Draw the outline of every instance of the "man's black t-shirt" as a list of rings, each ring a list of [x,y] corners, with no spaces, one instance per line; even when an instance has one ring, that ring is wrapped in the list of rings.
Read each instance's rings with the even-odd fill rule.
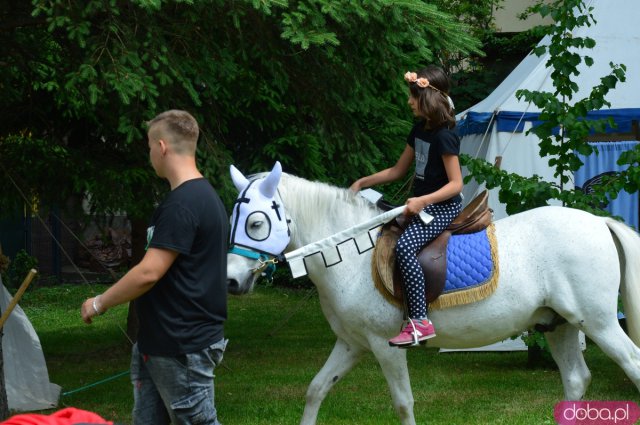
[[[413,148],[415,152],[415,162],[414,197],[422,196],[436,191],[448,183],[448,178],[442,157],[445,154],[459,155],[460,149],[460,140],[458,136],[454,131],[444,127],[438,129],[432,130],[425,129],[425,121],[422,120],[414,125],[407,139],[407,144]],[[459,195],[451,199],[453,200],[462,201]]]
[[[147,235],[148,247],[172,250],[178,252],[178,256],[167,272],[150,290],[135,301],[139,321],[138,344],[140,352],[145,354],[171,356],[195,352],[205,348],[223,338],[223,325],[227,315],[226,264],[228,229],[228,218],[224,207],[214,188],[203,178],[187,181],[171,191],[154,212]]]

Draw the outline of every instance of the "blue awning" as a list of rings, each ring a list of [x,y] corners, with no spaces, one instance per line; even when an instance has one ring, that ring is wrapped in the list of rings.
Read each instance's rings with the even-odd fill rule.
[[[502,132],[522,132],[524,129],[525,122],[532,122],[533,127],[540,124],[539,112],[527,113],[511,111],[499,111],[492,120],[493,113],[489,112],[479,112],[469,111],[466,116],[457,123],[458,131],[461,137],[470,134],[481,134],[486,132],[490,125],[497,125],[497,131]],[[640,108],[628,108],[624,109],[601,110],[588,112],[587,119],[591,120],[606,119],[612,118],[617,128],[613,128],[607,125],[605,133],[621,132],[623,133],[630,132],[632,127],[632,121],[640,121]]]

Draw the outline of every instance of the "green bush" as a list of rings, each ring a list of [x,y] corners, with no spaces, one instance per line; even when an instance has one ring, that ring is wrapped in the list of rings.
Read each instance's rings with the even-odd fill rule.
[[[30,255],[23,249],[17,252],[17,253],[13,259],[9,261],[6,271],[2,273],[2,281],[7,288],[18,288],[31,269],[36,269],[38,265],[38,259]]]

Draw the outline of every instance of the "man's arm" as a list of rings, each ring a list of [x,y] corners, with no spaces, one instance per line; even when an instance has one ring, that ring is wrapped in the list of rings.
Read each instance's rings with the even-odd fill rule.
[[[156,283],[168,270],[179,254],[175,251],[165,249],[153,248],[149,248],[142,260],[113,285],[102,294],[92,298],[87,299],[83,304],[81,308],[82,320],[88,324],[92,322],[92,318],[107,311],[110,308],[132,300],[137,298],[151,289]]]

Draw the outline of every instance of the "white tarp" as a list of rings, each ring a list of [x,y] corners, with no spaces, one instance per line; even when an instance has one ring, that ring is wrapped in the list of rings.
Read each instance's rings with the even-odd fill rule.
[[[31,411],[52,408],[57,406],[61,387],[49,382],[49,376],[44,356],[39,339],[32,325],[24,312],[17,304],[13,311],[4,324],[2,342],[5,382],[9,409],[13,411]],[[0,307],[4,313],[12,297],[0,280]]]

